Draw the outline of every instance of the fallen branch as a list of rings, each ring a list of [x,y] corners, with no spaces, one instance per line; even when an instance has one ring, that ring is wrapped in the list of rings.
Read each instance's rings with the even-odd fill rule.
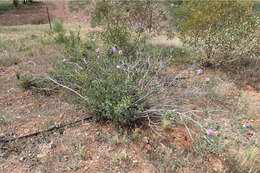
[[[47,129],[38,131],[36,132],[21,136],[17,137],[15,137],[4,139],[0,139],[0,143],[7,143],[9,142],[18,140],[27,138],[39,135],[43,133],[49,132],[60,129],[65,127],[70,126],[77,123],[84,121],[89,120],[93,118],[92,114],[91,116],[85,117],[78,120],[77,120],[63,124],[59,125],[56,125]]]
[[[55,80],[49,77],[48,78],[49,80],[58,85],[64,88],[69,90],[77,95],[84,100],[87,101],[87,99],[76,91],[71,88],[68,87],[59,83]]]

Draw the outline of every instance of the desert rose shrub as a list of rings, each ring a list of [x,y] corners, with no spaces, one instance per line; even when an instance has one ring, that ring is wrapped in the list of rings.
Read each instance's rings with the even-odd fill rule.
[[[259,18],[253,14],[253,2],[249,1],[240,1],[234,0],[228,1],[206,0],[199,1],[195,0],[187,0],[180,5],[177,12],[179,12],[174,16],[178,18],[178,30],[184,43],[197,54],[198,60],[204,65],[216,65],[227,64],[239,60],[242,58],[251,58],[259,55],[259,35],[257,35],[257,31],[259,28]]]
[[[74,92],[75,96],[73,99],[85,107],[96,116],[102,118],[124,123],[130,123],[136,121],[140,116],[144,109],[148,107],[148,100],[161,90],[163,84],[159,79],[157,71],[163,68],[169,64],[169,58],[160,58],[160,52],[151,56],[146,52],[146,48],[141,45],[138,46],[134,55],[125,54],[125,52],[114,47],[104,46],[98,46],[93,42],[89,41],[83,44],[77,44],[79,48],[76,57],[75,49],[71,51],[66,50],[64,59],[62,59],[54,65],[54,70],[50,74],[50,80],[61,86],[66,86],[66,89],[70,88],[69,90]]]
[[[160,47],[154,48],[147,46],[143,40],[141,34],[146,27],[156,28],[157,25],[148,25],[146,17],[151,14],[144,10],[155,8],[151,4],[151,0],[147,1],[133,3],[121,1],[116,2],[104,1],[97,2],[94,11],[92,11],[91,21],[93,26],[101,26],[102,29],[88,34],[90,40],[83,42],[80,38],[80,32],[70,32],[69,34],[60,27],[58,22],[57,28],[50,32],[50,34],[56,42],[64,44],[63,58],[54,64],[53,70],[49,73],[49,80],[55,84],[64,88],[68,91],[74,94],[71,98],[74,103],[78,103],[84,106],[97,117],[111,120],[123,123],[131,123],[137,120],[145,109],[149,107],[148,100],[162,90],[163,83],[159,77],[158,72],[162,69],[170,64],[171,56],[166,56],[165,52],[162,51]],[[134,13],[143,19],[138,18],[134,19]]]

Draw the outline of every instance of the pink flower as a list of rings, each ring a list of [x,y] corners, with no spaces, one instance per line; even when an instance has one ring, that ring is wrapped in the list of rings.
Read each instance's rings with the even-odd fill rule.
[[[119,69],[122,67],[119,65],[117,65],[116,68]]]
[[[211,129],[207,129],[206,132],[207,135],[214,135],[214,131]]]
[[[114,54],[116,52],[116,48],[114,47],[111,48],[111,49]]]
[[[119,50],[118,53],[120,55],[122,55],[123,54],[122,50]]]
[[[99,59],[100,57],[98,54],[97,58]]]
[[[199,69],[198,71],[197,69],[197,74],[199,74],[203,73],[203,69]]]
[[[128,57],[132,59],[134,57],[131,55]]]
[[[96,51],[96,53],[99,53],[101,51],[100,48],[97,48]]]
[[[67,62],[69,60],[65,58],[64,57],[63,62]]]
[[[208,77],[204,79],[206,80],[204,81],[209,82],[210,80],[210,78]]]

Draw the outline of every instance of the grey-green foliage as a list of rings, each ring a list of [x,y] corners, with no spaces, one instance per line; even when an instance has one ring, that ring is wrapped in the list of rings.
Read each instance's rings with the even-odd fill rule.
[[[34,85],[32,81],[33,79],[32,75],[28,74],[22,75],[20,75],[19,71],[17,74],[17,78],[19,79],[19,83],[18,84],[21,88],[26,90],[31,88],[32,86],[33,85]]]
[[[7,121],[5,117],[0,114],[0,124],[5,124]]]
[[[52,38],[53,38],[55,42],[60,43],[64,43],[66,40],[66,31],[63,24],[60,20],[56,19],[52,22],[52,26],[51,31],[50,29],[48,33],[51,37]]]
[[[166,52],[161,51],[160,48],[151,47],[140,44],[137,44],[133,52],[127,53],[127,49],[123,49],[121,50],[116,47],[112,48],[110,45],[98,46],[94,41],[86,41],[84,44],[80,39],[75,46],[68,46],[64,54],[64,60],[61,60],[54,65],[54,70],[50,72],[50,76],[59,83],[70,88],[79,93],[77,96],[72,98],[74,103],[78,103],[84,106],[95,115],[98,117],[124,123],[131,123],[136,121],[147,107],[149,106],[148,101],[156,92],[160,90],[163,85],[158,77],[156,72],[169,64],[169,60],[172,56],[166,56]],[[73,42],[73,37],[68,37],[69,42],[65,42],[65,44]],[[165,55],[162,59],[161,55]]]
[[[51,74],[53,78],[64,85],[71,87],[80,92],[82,96],[86,98],[86,103],[82,103],[93,113],[99,117],[123,123],[128,123],[136,121],[147,105],[147,101],[149,96],[154,94],[160,84],[152,80],[151,75],[156,68],[156,64],[158,61],[153,62],[147,61],[146,57],[129,57],[122,55],[120,55],[116,52],[112,52],[103,48],[103,52],[95,52],[95,47],[91,47],[93,46],[88,44],[84,46],[90,47],[90,48],[82,52],[82,54],[69,60],[66,62],[56,64],[55,69]]]
[[[78,45],[80,41],[80,25],[77,32],[72,32],[71,30],[68,34],[64,27],[63,23],[62,22],[58,20],[54,20],[52,23],[52,28],[48,33],[55,42],[62,44],[64,44],[66,49],[68,49],[70,51],[75,49]]]
[[[91,33],[92,37],[99,36],[104,45],[100,46],[95,40],[83,42],[78,35],[71,31],[70,35],[62,35],[61,43],[65,45],[66,49],[64,52],[64,60],[61,60],[54,65],[54,69],[49,75],[58,83],[71,89],[76,93],[76,97],[72,97],[72,100],[84,106],[95,115],[98,117],[124,123],[130,123],[135,122],[149,105],[148,101],[156,92],[160,90],[163,84],[160,81],[157,71],[168,65],[171,57],[164,52],[154,47],[152,48],[143,44],[144,42],[134,38],[140,38],[137,33],[133,29],[137,28],[138,20],[143,28],[149,27],[147,20],[142,20],[150,14],[145,14],[145,8],[156,8],[151,5],[151,0],[140,2],[134,2],[120,1],[116,4],[109,1],[101,1],[96,3],[96,7],[92,14],[92,24],[97,25],[104,26],[103,30],[95,33]],[[141,17],[140,19],[134,19],[134,14]],[[137,3],[143,3],[140,7]],[[135,7],[133,10],[129,7]],[[61,33],[59,29],[55,30]],[[156,25],[151,27],[158,27]],[[54,34],[54,38],[57,36]]]
[[[66,31],[64,29],[64,28],[63,24],[60,20],[56,19],[52,22],[52,31],[58,33]]]
[[[98,31],[97,35],[105,41],[111,43],[116,46],[120,47],[124,47],[130,43],[128,42],[144,39],[146,34],[145,34],[147,30],[153,31],[153,34],[158,33],[162,30],[162,24],[165,19],[165,15],[162,7],[162,3],[153,0],[137,1],[120,1],[116,2],[103,0],[96,3],[95,9],[91,13],[91,24],[93,27],[97,26],[101,26],[105,29],[102,31]]]
[[[254,4],[249,1],[218,1],[214,0],[210,1],[200,1],[190,0],[188,1],[184,1],[176,10],[171,13],[177,24],[180,37],[185,45],[191,49],[192,49],[199,61],[204,65],[222,65],[231,63],[235,61],[239,61],[243,58],[254,58],[259,56],[259,47],[260,41],[258,32],[260,24],[258,16],[254,14],[252,8]]]

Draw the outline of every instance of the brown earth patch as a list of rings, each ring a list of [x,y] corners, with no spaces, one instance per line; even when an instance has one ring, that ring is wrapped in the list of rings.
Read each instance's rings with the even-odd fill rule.
[[[48,17],[48,13],[49,11],[49,15],[51,22],[55,19],[59,19],[66,23],[87,23],[89,19],[86,15],[86,10],[80,10],[77,12],[71,12],[68,5],[69,2],[64,0],[56,0],[58,1],[53,1],[35,2],[32,4],[22,7],[18,8],[14,8],[10,5],[11,6],[6,9],[0,9],[0,25],[9,26],[17,25],[36,24],[36,25],[49,23]],[[47,13],[47,9],[48,7],[48,12]]]

